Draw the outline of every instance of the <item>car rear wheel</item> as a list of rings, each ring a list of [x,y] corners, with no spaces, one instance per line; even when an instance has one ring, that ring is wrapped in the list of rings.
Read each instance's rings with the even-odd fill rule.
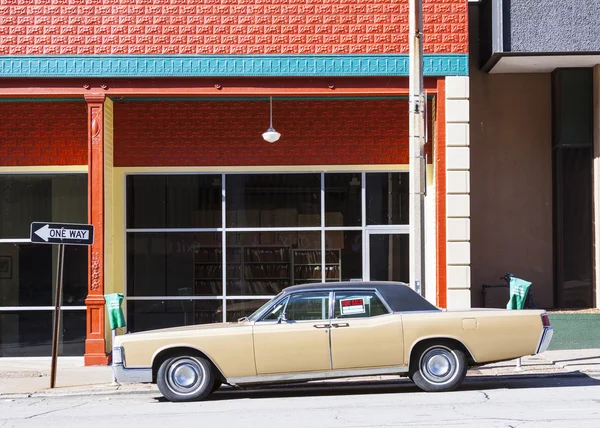
[[[157,384],[160,391],[167,400],[172,401],[181,401],[200,400],[205,398],[212,392],[214,383],[214,377],[211,365],[208,361],[200,357],[194,356],[176,356],[168,359],[161,364],[157,374]]]
[[[464,352],[455,346],[451,346],[438,344],[425,347],[423,351],[417,354],[418,358],[415,359],[411,373],[411,378],[416,385],[421,389],[428,392],[435,392],[450,391],[456,389],[463,381],[465,377],[467,369],[466,358]]]

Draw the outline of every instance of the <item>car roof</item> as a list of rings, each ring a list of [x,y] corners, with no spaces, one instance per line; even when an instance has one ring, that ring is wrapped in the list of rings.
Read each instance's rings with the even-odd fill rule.
[[[295,285],[287,288],[283,290],[283,294],[303,291],[336,290],[359,290],[374,289],[378,291],[390,307],[395,312],[417,311],[432,310],[439,310],[437,307],[430,303],[404,283],[400,282],[372,281],[351,281],[349,282],[335,282]]]

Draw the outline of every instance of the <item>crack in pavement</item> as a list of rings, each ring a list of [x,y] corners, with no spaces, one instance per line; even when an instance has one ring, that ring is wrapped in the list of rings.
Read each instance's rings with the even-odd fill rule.
[[[86,404],[88,404],[88,402],[84,402],[73,406],[70,406],[63,408],[51,410],[44,412],[28,416],[23,419],[32,419],[36,417],[45,415],[65,410],[69,410],[77,408],[82,406]]]
[[[490,400],[490,397],[486,392],[482,391],[477,391],[479,392],[484,395],[484,396],[487,402],[488,401]]]

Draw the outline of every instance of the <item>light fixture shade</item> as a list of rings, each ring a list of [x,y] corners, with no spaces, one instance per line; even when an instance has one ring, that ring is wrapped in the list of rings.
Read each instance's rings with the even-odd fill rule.
[[[262,134],[264,140],[270,143],[273,143],[279,140],[281,136],[281,134],[271,127],[267,130],[267,131]]]

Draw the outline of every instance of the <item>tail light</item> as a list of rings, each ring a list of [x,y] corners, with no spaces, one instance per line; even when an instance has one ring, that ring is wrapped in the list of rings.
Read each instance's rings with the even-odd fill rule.
[[[541,315],[543,327],[548,327],[552,326],[550,324],[549,318],[547,313],[545,313]]]

